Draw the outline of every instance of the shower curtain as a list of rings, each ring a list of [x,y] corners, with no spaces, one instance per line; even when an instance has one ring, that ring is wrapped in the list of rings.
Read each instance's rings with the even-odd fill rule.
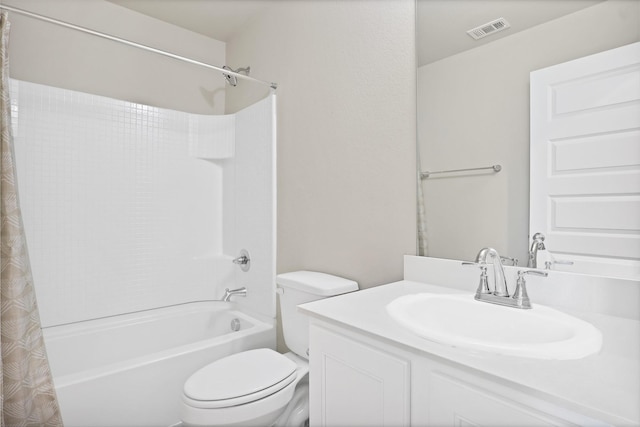
[[[0,17],[0,77],[1,105],[0,124],[1,128],[0,201],[1,230],[0,237],[0,349],[1,427],[38,426],[62,426],[62,421],[44,345],[28,256],[17,191],[14,152],[11,128],[11,114],[9,98],[8,36],[9,26],[6,12],[1,12]]]
[[[418,171],[417,184],[417,217],[418,251],[418,256],[428,256],[427,226],[426,216],[424,195],[422,187],[422,180],[420,176],[420,171]]]
[[[417,256],[428,256],[427,224],[426,212],[421,173],[422,168],[421,167],[419,143],[417,145]]]

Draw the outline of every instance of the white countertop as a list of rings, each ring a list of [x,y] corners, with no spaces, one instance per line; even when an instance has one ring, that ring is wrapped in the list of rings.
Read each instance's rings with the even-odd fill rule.
[[[398,325],[387,313],[385,306],[395,298],[409,294],[426,292],[435,293],[460,293],[464,291],[408,280],[393,283],[301,305],[299,309],[312,317],[333,323],[380,340],[385,343],[443,358],[526,387],[541,397],[547,396],[562,406],[614,425],[640,425],[640,322],[636,319],[618,317],[608,314],[582,312],[553,307],[589,322],[603,333],[603,348],[599,353],[579,360],[555,361],[496,355],[483,352],[473,352],[433,342],[415,335]]]

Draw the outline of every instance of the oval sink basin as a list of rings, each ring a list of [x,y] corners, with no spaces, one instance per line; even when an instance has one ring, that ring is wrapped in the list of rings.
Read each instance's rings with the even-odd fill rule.
[[[579,359],[598,352],[602,345],[602,336],[599,330],[582,320],[545,306],[537,305],[527,310],[497,305],[475,300],[473,295],[455,294],[456,295],[423,293],[402,296],[394,300],[386,306],[389,315],[398,323],[419,336],[435,342],[456,347],[507,355],[543,359],[554,359],[558,360]]]

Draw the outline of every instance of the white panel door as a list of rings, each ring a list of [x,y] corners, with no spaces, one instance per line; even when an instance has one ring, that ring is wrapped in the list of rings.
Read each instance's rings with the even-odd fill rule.
[[[588,273],[636,278],[640,276],[640,42],[540,70],[531,73],[531,154],[530,235],[541,231],[546,237],[545,246],[554,259],[574,261],[572,266],[557,265],[558,269]]]

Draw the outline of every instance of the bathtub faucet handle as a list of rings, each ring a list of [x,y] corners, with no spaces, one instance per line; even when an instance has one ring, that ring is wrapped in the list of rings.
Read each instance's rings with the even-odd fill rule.
[[[244,255],[234,258],[232,262],[235,264],[243,265],[248,263],[250,261],[248,257]]]
[[[232,260],[232,262],[240,267],[242,271],[246,272],[250,269],[250,265],[251,261],[249,253],[245,248],[240,251],[240,255],[236,258]]]
[[[239,296],[246,297],[247,293],[247,291],[246,287],[242,287],[240,288],[231,290],[228,288],[225,289],[225,293],[221,301],[225,302],[229,302],[232,296]]]

